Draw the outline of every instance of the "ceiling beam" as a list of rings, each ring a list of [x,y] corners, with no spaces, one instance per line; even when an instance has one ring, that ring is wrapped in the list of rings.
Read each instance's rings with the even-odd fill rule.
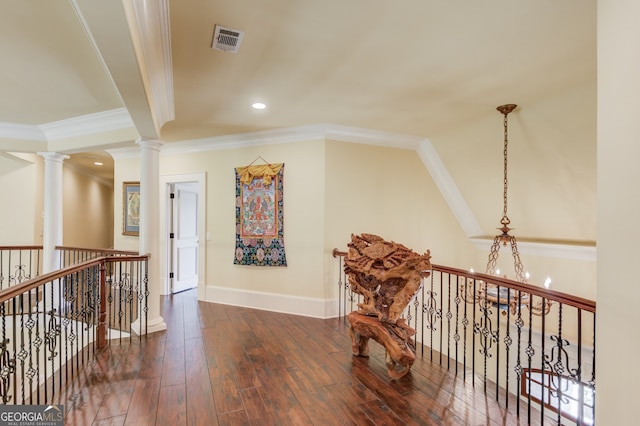
[[[158,139],[161,127],[165,122],[174,118],[173,101],[173,94],[167,1],[149,2],[142,0],[109,1],[81,0],[73,0],[74,7],[87,32],[113,81],[141,137]]]

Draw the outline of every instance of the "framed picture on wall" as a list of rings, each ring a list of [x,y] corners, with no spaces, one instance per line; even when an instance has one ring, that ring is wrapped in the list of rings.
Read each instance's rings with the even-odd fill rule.
[[[123,182],[123,235],[139,236],[140,214],[140,182]]]

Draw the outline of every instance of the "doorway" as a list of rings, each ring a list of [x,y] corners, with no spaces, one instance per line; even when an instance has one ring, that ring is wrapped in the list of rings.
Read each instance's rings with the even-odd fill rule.
[[[169,270],[170,288],[171,294],[194,288],[198,286],[198,246],[197,219],[198,191],[197,184],[193,182],[187,183],[170,183],[171,217],[169,234],[170,258],[168,262]]]
[[[165,208],[161,210],[160,220],[164,225],[165,232],[161,234],[160,243],[165,249],[165,255],[161,266],[163,283],[162,288],[162,294],[171,294],[194,288],[198,288],[198,298],[202,300],[205,294],[205,206],[205,173],[195,173],[193,174],[161,176],[161,188],[164,188]]]

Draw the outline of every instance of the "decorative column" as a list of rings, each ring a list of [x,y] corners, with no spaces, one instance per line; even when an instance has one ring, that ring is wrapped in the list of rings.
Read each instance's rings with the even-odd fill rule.
[[[139,240],[139,251],[140,255],[149,254],[148,271],[148,308],[146,329],[148,333],[164,330],[168,327],[160,315],[160,263],[161,251],[159,245],[159,235],[160,231],[159,222],[160,201],[159,192],[159,153],[163,142],[156,140],[138,140],[141,150],[140,183],[140,217]],[[146,326],[139,320],[133,324],[134,330],[139,333],[144,332]]]
[[[55,270],[60,269],[59,256],[57,256],[55,246],[62,245],[63,239],[63,190],[62,173],[63,161],[70,157],[63,154],[52,152],[38,152],[38,154],[44,158],[44,209],[43,214],[44,218],[43,235],[43,273],[47,273]]]

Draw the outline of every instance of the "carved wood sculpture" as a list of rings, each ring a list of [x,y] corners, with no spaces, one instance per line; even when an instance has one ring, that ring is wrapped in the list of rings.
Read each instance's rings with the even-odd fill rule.
[[[363,302],[358,304],[358,311],[351,312],[348,316],[351,326],[350,330],[353,354],[357,356],[368,356],[368,341],[371,337],[386,348],[385,359],[388,373],[394,380],[404,376],[409,370],[415,359],[415,346],[411,339],[415,332],[400,315],[420,287],[421,279],[429,276],[431,268],[429,249],[424,255],[419,255],[401,244],[387,241],[376,235],[370,234],[352,235],[344,268],[348,277],[352,291],[361,294],[364,298]]]

